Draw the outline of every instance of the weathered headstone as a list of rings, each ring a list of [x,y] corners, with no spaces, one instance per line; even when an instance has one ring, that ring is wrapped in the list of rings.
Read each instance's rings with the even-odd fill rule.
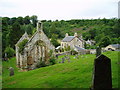
[[[9,68],[10,74],[8,75],[13,76],[14,74],[14,68],[11,67]]]
[[[71,62],[70,59],[70,57],[67,57],[69,64]]]
[[[56,53],[56,57],[58,60],[58,55]]]
[[[69,64],[71,62],[69,58],[68,60]]]
[[[62,63],[64,63],[65,59],[66,58],[62,58]]]
[[[94,66],[93,79],[93,85],[92,89],[95,90],[102,90],[107,89],[111,90],[112,88],[112,82],[111,67],[111,60],[107,57],[105,55],[101,55],[97,57],[94,62]]]
[[[78,55],[76,55],[75,58],[78,59],[79,59]]]
[[[8,61],[7,54],[6,52],[5,55],[5,59],[3,60]]]
[[[58,62],[61,63],[61,61]]]
[[[100,54],[101,56],[101,47],[97,46],[96,51],[96,56],[97,58]]]

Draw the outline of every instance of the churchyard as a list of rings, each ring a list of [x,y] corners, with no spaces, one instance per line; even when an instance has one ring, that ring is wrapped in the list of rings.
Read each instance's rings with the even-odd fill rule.
[[[94,60],[96,57],[96,55],[94,54],[86,54],[84,55],[66,55],[58,56],[58,59],[56,59],[56,64],[54,65],[49,66],[40,68],[34,70],[28,71],[20,71],[16,66],[16,59],[15,57],[10,59],[8,62],[6,61],[3,62],[3,88],[91,88],[92,86],[93,76]],[[112,81],[112,88],[118,88],[118,67],[119,63],[118,60],[118,51],[109,51],[102,53],[109,58],[111,59]],[[14,69],[14,75],[12,76],[9,75],[9,67],[13,67]]]

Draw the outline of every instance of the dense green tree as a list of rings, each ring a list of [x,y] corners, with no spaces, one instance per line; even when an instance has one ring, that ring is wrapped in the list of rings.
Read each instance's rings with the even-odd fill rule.
[[[37,21],[37,17],[38,16],[35,15],[31,16],[32,23],[34,27],[36,27]]]
[[[26,31],[29,35],[33,35],[32,34],[34,28],[33,25],[29,24],[27,25],[23,25],[21,26],[21,30],[25,32]]]
[[[113,32],[115,33],[117,38],[120,37],[120,18],[116,23],[114,27]]]
[[[24,19],[24,23],[26,24],[30,24],[30,17],[28,16],[27,15]]]
[[[24,21],[23,17],[18,17],[16,21],[21,25],[25,24],[24,23]]]
[[[113,44],[117,44],[119,42],[118,39],[119,38],[113,38],[111,39],[112,43]]]
[[[5,26],[9,25],[9,20],[11,19],[7,17],[3,17],[2,20],[2,25]]]
[[[12,25],[16,22],[17,18],[15,17],[11,18],[10,17],[9,24]]]
[[[104,37],[103,37],[99,43],[99,46],[104,47],[109,46],[107,45],[111,44],[111,40],[110,37],[106,36]]]
[[[93,39],[95,38],[96,34],[96,29],[94,29],[96,28],[92,29],[89,31],[90,35],[90,38]]]
[[[7,47],[6,48],[4,52],[6,53],[8,58],[13,57],[15,54],[15,50],[9,46]]]
[[[57,40],[57,37],[59,37],[55,34],[53,34],[51,40],[52,44],[56,47],[60,45]]]
[[[99,43],[101,40],[105,35],[104,33],[100,33],[102,34],[98,34],[95,38],[96,43]]]
[[[10,40],[10,45],[13,49],[15,46],[15,45],[20,38],[24,32],[21,30],[20,25],[18,22],[15,22],[12,26],[12,30],[11,30],[9,35],[10,37],[9,36]]]

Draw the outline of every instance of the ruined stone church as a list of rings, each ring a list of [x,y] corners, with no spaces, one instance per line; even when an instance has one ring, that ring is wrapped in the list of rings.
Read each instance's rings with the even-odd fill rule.
[[[48,54],[50,51],[51,49],[54,53],[55,48],[51,43],[50,41],[43,31],[42,24],[42,22],[40,21],[38,21],[37,26],[37,30],[32,37],[29,38],[27,32],[25,32],[23,36],[20,39],[15,46],[16,46],[16,54],[17,66],[20,68],[25,69],[23,68],[28,69],[32,69],[36,68],[37,64],[41,62],[45,62],[46,64],[49,63],[48,58],[49,60],[49,56]],[[25,45],[23,51],[22,49],[22,54],[20,51],[19,53],[20,49],[19,51],[20,48],[19,45],[22,41],[26,40],[27,40],[27,43]]]

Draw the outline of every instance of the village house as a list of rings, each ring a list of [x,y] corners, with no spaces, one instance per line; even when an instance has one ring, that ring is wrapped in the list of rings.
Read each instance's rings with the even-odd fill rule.
[[[120,44],[110,44],[112,45],[108,45],[107,48],[106,46],[104,50],[109,51],[107,50],[114,51],[120,51]]]
[[[37,26],[37,30],[31,38],[29,38],[27,32],[25,32],[23,36],[20,39],[15,46],[16,46],[16,55],[17,65],[18,67],[23,69],[24,68],[28,69],[32,69],[36,68],[37,64],[41,62],[43,62],[47,64],[48,62],[49,64],[48,60],[49,58],[48,54],[50,51],[51,49],[54,53],[55,48],[51,43],[47,36],[45,35],[43,31],[42,24],[40,21],[38,21]],[[20,52],[19,48],[20,49],[19,45],[22,41],[26,40],[27,40],[27,43],[25,45],[23,50],[21,51],[23,52]]]
[[[89,40],[85,41],[85,43],[91,45],[89,46],[95,45],[95,41],[87,39]]]
[[[65,37],[61,42],[61,47],[64,48],[70,47],[70,49],[74,49],[72,50],[76,49],[76,47],[84,48],[84,39],[83,41],[82,36],[79,38],[76,32],[74,35],[75,36],[69,36],[67,32],[65,36]]]

